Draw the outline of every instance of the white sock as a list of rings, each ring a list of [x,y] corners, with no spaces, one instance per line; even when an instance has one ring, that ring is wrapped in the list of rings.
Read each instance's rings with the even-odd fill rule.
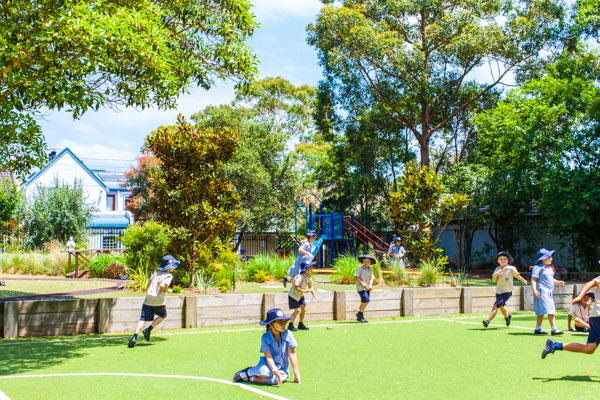
[[[541,326],[537,326],[536,325],[535,330],[541,330]]]

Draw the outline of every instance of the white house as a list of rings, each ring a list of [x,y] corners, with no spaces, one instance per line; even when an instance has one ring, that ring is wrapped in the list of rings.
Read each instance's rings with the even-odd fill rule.
[[[89,248],[113,248],[120,247],[120,236],[125,228],[134,222],[133,215],[126,210],[126,205],[132,193],[121,186],[125,179],[124,173],[100,172],[95,172],[89,169],[69,148],[65,148],[58,155],[54,156],[46,166],[30,178],[21,188],[28,199],[34,197],[39,187],[50,187],[54,185],[55,180],[65,184],[73,185],[75,181],[81,182],[84,191],[87,195],[87,201],[95,207],[96,211],[88,229],[90,236]]]

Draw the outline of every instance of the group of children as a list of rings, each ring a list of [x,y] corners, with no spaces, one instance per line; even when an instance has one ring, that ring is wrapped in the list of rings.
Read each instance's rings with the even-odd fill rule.
[[[232,379],[236,382],[251,382],[269,385],[281,385],[289,376],[289,363],[294,373],[294,382],[301,382],[296,350],[297,343],[292,332],[309,329],[304,323],[306,307],[304,293],[311,293],[316,302],[320,302],[312,285],[311,273],[315,263],[312,246],[317,236],[315,231],[309,231],[305,242],[301,244],[296,262],[288,271],[284,286],[289,282],[288,304],[293,313],[289,317],[279,307],[269,310],[260,325],[267,328],[261,339],[261,356],[257,365],[237,371]],[[549,337],[542,351],[542,358],[558,350],[593,354],[600,341],[600,301],[595,301],[600,293],[600,276],[585,284],[579,295],[575,297],[568,318],[568,330],[573,319],[575,331],[588,332],[587,343],[560,343]],[[180,262],[170,255],[163,257],[157,271],[149,277],[147,293],[136,330],[128,345],[134,347],[141,330],[145,339],[150,340],[151,331],[166,317],[165,294],[171,292],[169,286],[173,277],[171,271],[177,268]],[[543,248],[538,251],[538,257],[532,269],[531,280],[536,318],[535,335],[548,335],[541,327],[544,315],[548,315],[552,336],[564,334],[556,326],[556,310],[553,298],[554,285],[564,285],[563,281],[554,279],[554,270],[552,266],[553,252]],[[504,316],[506,326],[510,326],[511,316],[505,306],[512,295],[514,278],[518,279],[526,286],[527,282],[512,265],[515,259],[504,250],[496,255],[497,266],[491,277],[496,284],[496,299],[487,318],[481,322],[487,328],[499,309]],[[360,297],[360,305],[356,317],[359,322],[366,323],[364,312],[369,302],[374,280],[372,265],[376,263],[376,258],[366,254],[359,257],[361,264],[355,271],[356,288]],[[395,254],[394,260],[401,259],[406,254],[398,237],[394,237],[388,253]],[[299,322],[297,328],[293,324],[299,314]],[[150,325],[143,330],[145,323],[151,321]]]

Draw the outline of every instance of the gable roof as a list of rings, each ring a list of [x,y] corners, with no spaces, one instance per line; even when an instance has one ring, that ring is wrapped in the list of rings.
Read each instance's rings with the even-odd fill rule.
[[[23,188],[27,188],[40,176],[46,171],[50,168],[61,158],[67,154],[71,156],[82,168],[85,172],[89,174],[103,189],[107,190],[106,184],[93,172],[67,147],[63,150],[44,167],[44,168],[39,171],[23,185]]]

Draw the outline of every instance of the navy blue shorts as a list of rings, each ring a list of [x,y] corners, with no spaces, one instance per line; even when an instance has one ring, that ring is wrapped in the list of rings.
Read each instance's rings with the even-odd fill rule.
[[[363,291],[358,291],[358,293],[361,299],[361,303],[366,303],[370,302],[370,292],[366,290],[361,290]]]
[[[296,300],[290,296],[288,296],[288,300],[289,308],[292,309],[296,309],[300,307],[301,306],[305,306],[306,304],[304,296],[301,296],[300,300]]]
[[[506,292],[504,293],[496,294],[496,300],[493,306],[498,308],[506,305],[506,303],[512,295],[512,292]]]
[[[167,314],[166,305],[158,306],[151,306],[143,304],[142,310],[140,318],[141,321],[153,321],[155,315],[162,318],[166,318]]]
[[[591,317],[589,320],[590,329],[588,334],[587,343],[596,343],[597,346],[600,342],[600,317]]]

